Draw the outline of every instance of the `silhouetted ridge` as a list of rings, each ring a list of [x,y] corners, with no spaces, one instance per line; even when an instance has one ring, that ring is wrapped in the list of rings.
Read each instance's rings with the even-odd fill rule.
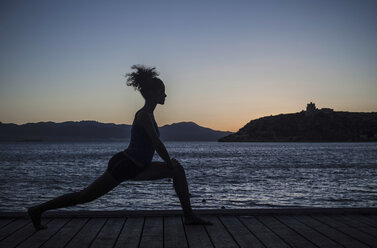
[[[329,141],[334,142],[357,141],[377,141],[377,112],[371,112],[367,113],[361,112],[356,112],[334,111],[328,108],[316,109],[314,103],[309,103],[306,111],[302,111],[298,113],[282,114],[274,116],[263,117],[249,122],[235,133],[219,139],[222,142],[248,142],[269,141],[273,142],[280,141],[291,141],[324,142]]]
[[[0,140],[5,141],[26,141],[30,140],[32,141],[36,140],[51,141],[69,141],[73,140],[82,141],[116,139],[126,139],[129,135],[130,126],[124,124],[118,125],[111,123],[102,123],[94,121],[78,121],[80,122],[69,121],[60,123],[50,122],[27,123],[22,125],[0,123]]]
[[[225,135],[231,134],[231,132],[219,131],[213,130],[209,128],[202,127],[193,122],[181,122],[179,123],[174,123],[169,125],[165,125],[160,128],[161,138],[163,140],[167,140],[174,141],[172,140],[197,141],[215,141],[224,136]]]
[[[27,123],[20,125],[10,123],[10,124],[0,122],[0,141],[99,141],[122,140],[126,140],[130,138],[130,125],[109,123],[102,123],[95,121],[69,121],[60,123],[50,122]],[[162,140],[178,141],[215,141],[220,138],[231,133],[231,132],[216,131],[211,129],[202,127],[193,122],[182,122],[160,127],[161,137]]]

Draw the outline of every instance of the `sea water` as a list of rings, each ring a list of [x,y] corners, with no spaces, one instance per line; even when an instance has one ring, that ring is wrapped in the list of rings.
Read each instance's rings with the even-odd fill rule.
[[[377,207],[377,143],[229,143],[207,142],[164,142],[171,157],[179,160],[185,169],[191,195],[191,202],[194,209],[219,209],[223,206],[228,209],[288,207]],[[26,207],[44,202],[60,195],[81,190],[87,186],[105,171],[108,161],[113,154],[126,148],[129,142],[25,142],[26,143],[0,143],[0,211],[24,211]],[[172,179],[160,179],[152,181],[125,181],[107,194],[91,202],[70,207],[62,210],[136,210],[181,209],[178,198],[173,188]],[[154,160],[161,161],[156,152]]]

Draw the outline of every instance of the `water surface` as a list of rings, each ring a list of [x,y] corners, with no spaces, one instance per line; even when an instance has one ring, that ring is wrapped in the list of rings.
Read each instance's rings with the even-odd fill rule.
[[[179,160],[186,170],[193,208],[219,209],[222,205],[226,208],[314,207],[377,207],[377,143],[229,143],[207,142],[166,142],[167,149],[171,155]],[[32,143],[0,143],[0,211],[23,211],[25,206],[37,204],[63,194],[81,190],[103,173],[111,156],[127,147],[128,143],[120,142],[92,142],[60,143],[30,142]],[[92,202],[71,207],[64,209],[71,210],[81,209],[92,210],[105,210],[180,209],[179,201],[172,186],[172,181],[167,178],[153,181],[125,181],[112,191]],[[155,160],[161,160],[156,153]]]

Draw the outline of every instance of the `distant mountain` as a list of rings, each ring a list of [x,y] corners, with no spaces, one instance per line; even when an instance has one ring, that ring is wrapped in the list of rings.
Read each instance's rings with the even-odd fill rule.
[[[20,125],[12,124],[0,123],[0,141],[107,141],[126,140],[130,138],[130,125],[123,124],[103,123],[95,121],[80,121],[78,122],[69,121],[61,123],[47,122],[29,123]],[[192,122],[182,122],[160,127],[161,139],[163,140],[176,141],[215,141],[220,138],[231,133],[231,132],[216,131],[211,129],[202,127]]]
[[[209,128],[202,127],[193,122],[180,122],[178,123],[174,123],[170,125],[166,125],[160,128],[161,139],[164,140],[171,140],[171,141],[175,140],[196,141],[215,141],[224,136],[232,133],[230,132],[213,130]]]
[[[48,122],[28,123],[20,125],[14,124],[5,124],[0,122],[0,140],[3,141],[70,141],[77,140],[75,141],[118,139],[120,140],[129,138],[130,125],[123,124],[119,125],[111,123],[102,123],[94,121],[82,121],[78,122],[68,121],[63,123]]]
[[[354,112],[334,111],[328,108],[316,109],[314,103],[309,103],[306,111],[295,113],[263,117],[249,122],[237,132],[221,138],[217,141],[224,142],[252,142],[269,141],[273,142],[282,141],[287,142],[291,141],[310,142],[337,142],[360,141],[377,141],[377,112]]]

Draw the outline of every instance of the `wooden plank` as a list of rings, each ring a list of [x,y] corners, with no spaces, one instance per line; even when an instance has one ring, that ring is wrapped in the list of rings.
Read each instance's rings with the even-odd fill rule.
[[[213,246],[209,237],[203,225],[184,225],[184,227],[189,245],[189,247],[202,248],[204,248],[213,247]]]
[[[258,220],[257,221],[256,217],[250,216],[243,216],[238,219],[267,247],[290,247],[287,243],[274,233]]]
[[[188,247],[185,233],[182,221],[181,216],[166,216],[168,217],[164,217],[164,247],[167,248],[172,248],[179,247],[181,248]]]
[[[104,227],[103,227],[98,235],[90,247],[97,248],[104,248],[111,247],[115,244],[121,230],[125,221],[125,218],[109,218]]]
[[[216,248],[220,247],[239,247],[236,242],[216,216],[210,216],[206,218],[207,220],[212,222],[213,224],[214,225],[209,225],[205,226],[205,227],[212,242]]]
[[[144,226],[140,243],[140,248],[142,248],[147,247],[145,248],[163,247],[163,221],[162,217],[146,217],[145,220]]]
[[[376,238],[361,231],[350,225],[352,223],[348,222],[346,224],[341,221],[340,221],[335,218],[327,216],[329,215],[324,215],[320,214],[320,215],[311,216],[318,220],[350,236],[364,244],[374,246],[372,245],[377,244],[377,238]]]
[[[297,220],[310,226],[314,229],[336,242],[346,247],[354,248],[355,247],[362,248],[367,246],[360,242],[354,239],[323,223],[309,216],[305,215],[302,215],[298,216],[294,216]]]
[[[36,231],[31,223],[28,223],[28,224],[24,226],[16,231],[12,233],[7,237],[4,239],[0,241],[0,247],[14,247],[20,243],[25,239],[26,239],[30,236]]]
[[[10,235],[14,232],[15,232],[20,229],[26,225],[30,223],[30,221],[26,219],[16,219],[16,220],[7,225],[6,228],[2,228],[0,231],[0,241],[4,239]]]
[[[223,216],[219,218],[223,224],[232,235],[233,237],[239,245],[240,247],[251,248],[260,248],[264,247],[262,243],[234,216]]]
[[[14,247],[19,244],[32,235],[36,233],[35,229],[31,222],[31,220],[29,223],[21,228],[14,232],[9,236],[0,242],[0,247]],[[47,221],[48,224],[52,219],[48,220]]]
[[[374,214],[369,214],[369,218],[374,219],[376,222],[377,220],[377,213],[372,213]],[[365,213],[364,212],[364,214],[365,214]]]
[[[4,227],[11,222],[15,220],[14,218],[3,218],[1,219],[0,220],[0,229]]]
[[[320,247],[325,248],[339,248],[344,247],[339,244],[333,241],[320,233],[314,229],[298,221],[294,218],[292,216],[286,215],[277,215],[275,217],[277,218],[281,221],[300,234],[308,239],[309,239],[314,243]]]
[[[44,248],[63,248],[76,234],[86,223],[89,219],[87,218],[74,218],[76,219],[72,219],[65,225],[53,236],[45,243],[41,246]]]
[[[122,230],[115,245],[115,248],[128,247],[133,247],[137,248],[138,246],[142,231],[143,231],[144,219],[143,217],[130,217],[128,218],[127,218]]]
[[[103,226],[107,219],[105,218],[91,218],[77,234],[78,235],[74,236],[72,240],[68,243],[66,247],[69,248],[85,247],[89,247],[89,246],[95,238],[98,233]]]
[[[361,215],[351,214],[353,215],[347,215],[348,217],[358,219],[358,220],[371,226],[372,227],[377,228],[377,221],[374,220],[371,215],[363,215],[359,214]]]
[[[352,226],[359,230],[364,232],[372,236],[377,238],[377,228],[369,225],[362,221],[356,216],[350,216],[340,215],[336,217],[334,217],[338,220],[344,222],[342,223],[347,223]]]
[[[34,234],[22,242],[18,247],[21,248],[30,248],[39,247],[44,243],[62,227],[70,220],[65,218],[60,218],[58,219],[54,219],[49,222],[48,223],[48,228],[34,233]]]
[[[284,240],[293,247],[301,247],[312,248],[316,247],[313,243],[297,233],[286,225],[282,223],[272,216],[258,216],[257,219],[265,224],[265,225],[282,239]]]

